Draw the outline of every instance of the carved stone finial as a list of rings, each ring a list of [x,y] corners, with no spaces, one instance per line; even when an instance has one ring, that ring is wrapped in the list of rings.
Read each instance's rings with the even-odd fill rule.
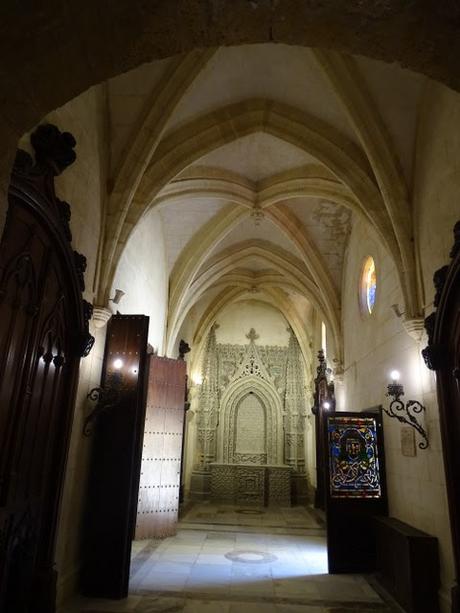
[[[318,358],[319,364],[317,368],[317,376],[315,382],[319,381],[322,378],[324,378],[331,374],[332,370],[328,368],[323,349],[321,348],[318,352]]]
[[[64,169],[72,164],[76,159],[76,155],[74,148],[76,145],[76,141],[72,134],[68,132],[62,132],[55,126],[51,124],[41,124],[32,134],[30,140],[35,153],[36,163],[41,166],[46,166],[52,170],[53,175],[59,175]]]
[[[250,341],[251,342],[255,342],[259,337],[254,328],[251,328],[248,334],[246,334],[246,339],[247,337]]]
[[[179,345],[179,354],[178,359],[184,360],[185,354],[190,352],[190,348],[189,344],[182,339],[181,338]]]

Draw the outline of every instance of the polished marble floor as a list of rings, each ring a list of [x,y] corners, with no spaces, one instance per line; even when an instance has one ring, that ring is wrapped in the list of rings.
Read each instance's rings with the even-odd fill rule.
[[[328,575],[325,536],[321,520],[311,512],[301,508],[272,510],[200,504],[190,509],[181,520],[177,535],[164,540],[135,542],[133,548],[129,599],[120,602],[80,599],[61,613],[113,613],[122,611],[140,613],[167,612],[206,613],[347,613],[352,611],[392,613],[399,610],[380,595],[373,586],[372,580],[360,575]]]

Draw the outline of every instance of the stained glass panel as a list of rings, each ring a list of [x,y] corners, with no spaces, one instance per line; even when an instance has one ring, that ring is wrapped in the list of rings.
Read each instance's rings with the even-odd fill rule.
[[[330,493],[332,498],[380,498],[382,494],[380,480],[377,441],[377,424],[374,418],[344,417],[330,416],[328,420],[328,438],[330,462]]]
[[[376,278],[375,265],[374,261],[371,257],[370,260],[366,276],[366,286],[367,308],[371,314],[375,303],[376,291]]]
[[[374,260],[370,255],[366,260],[362,271],[360,293],[361,291],[361,302],[363,310],[369,314],[372,313],[375,305],[377,284],[376,271]]]

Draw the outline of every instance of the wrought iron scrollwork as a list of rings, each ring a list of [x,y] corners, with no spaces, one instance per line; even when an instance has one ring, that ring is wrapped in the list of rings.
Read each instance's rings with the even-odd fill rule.
[[[102,387],[101,386],[91,389],[87,395],[87,399],[96,403],[94,408],[85,419],[83,426],[83,436],[88,437],[93,433],[94,424],[101,414],[108,412],[118,405],[121,401],[123,395],[127,388],[121,373],[111,373],[107,379],[106,386]]]
[[[400,398],[404,393],[403,385],[396,383],[389,383],[386,396],[393,398],[388,409],[382,407],[384,412],[391,418],[395,418],[401,423],[407,424],[415,429],[424,440],[418,443],[419,449],[427,449],[429,445],[428,437],[425,430],[418,420],[416,415],[425,413],[425,406],[418,401],[414,400],[408,400],[405,404]]]

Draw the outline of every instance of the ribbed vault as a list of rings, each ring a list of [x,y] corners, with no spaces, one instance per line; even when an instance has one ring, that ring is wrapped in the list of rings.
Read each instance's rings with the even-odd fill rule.
[[[415,317],[420,313],[410,198],[410,176],[405,171],[376,91],[370,86],[361,60],[322,49],[310,50],[306,71],[292,76],[293,83],[305,83],[305,94],[288,95],[277,86],[277,80],[259,80],[251,97],[251,83],[238,83],[238,66],[231,67],[232,89],[216,93],[213,107],[206,98],[200,101],[200,91],[213,92],[212,82],[221,83],[221,73],[238,54],[210,48],[191,52],[171,59],[144,100],[143,111],[131,121],[134,127],[113,170],[105,226],[105,237],[99,269],[99,300],[103,305],[111,291],[116,268],[134,228],[154,209],[167,224],[166,244],[181,244],[168,259],[170,269],[168,316],[165,351],[172,355],[184,329],[197,346],[197,354],[208,331],[224,308],[250,295],[280,310],[297,336],[306,362],[311,363],[311,335],[298,301],[306,301],[327,327],[337,362],[343,359],[341,310],[342,274],[348,236],[356,218],[367,223],[392,259],[399,276],[406,317]],[[282,69],[283,46],[266,56],[278,62],[276,70]],[[181,211],[188,220],[193,210],[200,219],[181,228]],[[309,101],[309,82],[319,89]],[[257,48],[258,63],[263,55],[263,47]],[[193,331],[186,327],[194,319]]]

